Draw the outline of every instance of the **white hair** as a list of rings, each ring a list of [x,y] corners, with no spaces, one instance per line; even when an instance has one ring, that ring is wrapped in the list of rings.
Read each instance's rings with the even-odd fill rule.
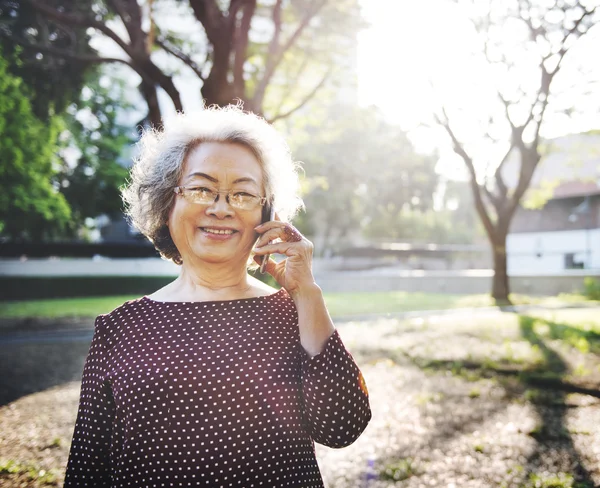
[[[240,144],[250,149],[262,166],[265,196],[271,201],[280,219],[290,221],[304,205],[299,195],[299,173],[300,165],[292,160],[289,148],[282,136],[260,116],[242,110],[240,106],[230,105],[225,107],[212,106],[191,114],[180,113],[166,121],[162,130],[146,129],[139,142],[140,155],[134,160],[129,182],[121,192],[126,206],[126,214],[134,227],[151,240],[162,256],[181,265],[181,257],[172,240],[166,223],[175,197],[173,190],[178,184],[185,160],[191,150],[204,142],[216,142]]]

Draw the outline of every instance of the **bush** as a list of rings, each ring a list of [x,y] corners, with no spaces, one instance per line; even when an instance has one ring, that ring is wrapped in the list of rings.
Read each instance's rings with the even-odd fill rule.
[[[588,299],[593,300],[600,300],[600,280],[590,277],[586,277],[584,280],[584,294]]]
[[[140,296],[152,293],[173,281],[176,276],[67,276],[63,277],[41,276],[0,276],[0,288],[2,292],[0,296],[0,302],[7,301],[66,298],[112,296],[119,295],[132,295]],[[271,275],[255,271],[251,273],[258,279],[276,288],[280,287]]]
[[[0,287],[3,291],[0,301],[28,300],[41,299],[89,297],[124,295],[143,295],[151,293],[172,281],[174,277],[157,276],[76,276],[58,277],[2,276],[0,280]]]

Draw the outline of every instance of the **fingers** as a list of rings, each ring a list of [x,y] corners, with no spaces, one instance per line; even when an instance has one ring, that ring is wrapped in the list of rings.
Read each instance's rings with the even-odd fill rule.
[[[256,227],[255,230],[261,235],[258,240],[253,250],[254,254],[260,256],[268,254],[281,254],[289,257],[294,256],[302,257],[310,262],[313,246],[310,241],[303,237],[301,233],[290,223],[278,221],[270,221]]]
[[[302,234],[293,226],[289,223],[277,221],[269,221],[254,228],[260,234],[266,238],[260,240],[264,242],[269,241],[279,238],[283,241],[290,242],[300,242],[303,238]]]
[[[278,228],[268,230],[268,231],[261,235],[255,245],[255,247],[260,247],[276,239],[281,237],[282,231]]]
[[[267,254],[273,254],[275,253],[287,255],[290,250],[297,246],[297,243],[290,243],[281,241],[283,242],[279,242],[271,244],[267,244],[260,247],[255,247],[253,251],[255,255],[259,255],[259,256]]]

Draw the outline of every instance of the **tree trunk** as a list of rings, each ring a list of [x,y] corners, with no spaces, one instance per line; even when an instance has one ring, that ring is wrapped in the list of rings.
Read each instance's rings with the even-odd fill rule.
[[[148,106],[148,114],[146,119],[154,128],[159,129],[162,125],[162,119],[157,93],[156,86],[143,80],[140,85],[140,90]]]
[[[492,287],[492,295],[497,305],[506,305],[511,303],[509,299],[509,280],[507,270],[507,259],[506,246],[507,232],[498,231],[489,236],[492,249],[493,258],[494,272]]]

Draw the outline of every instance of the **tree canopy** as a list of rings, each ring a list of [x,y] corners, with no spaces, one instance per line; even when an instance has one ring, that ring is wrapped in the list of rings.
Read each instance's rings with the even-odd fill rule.
[[[8,62],[8,69],[10,73],[21,78],[29,89],[29,95],[33,113],[42,120],[56,113],[61,113],[79,94],[84,82],[86,71],[90,64],[83,59],[95,53],[89,45],[89,37],[84,26],[74,26],[69,32],[48,17],[41,15],[26,2],[15,0],[0,0],[0,45]],[[91,8],[92,0],[78,0],[70,3],[69,9],[84,12]],[[78,55],[81,59],[53,55],[66,49]],[[44,2],[48,5],[60,6],[56,0]]]
[[[95,70],[89,76],[78,100],[69,106],[64,116],[66,129],[63,143],[63,167],[57,177],[61,190],[72,210],[72,225],[74,230],[84,228],[86,220],[105,215],[115,219],[122,211],[120,188],[125,182],[128,174],[127,148],[134,143],[136,136],[135,130],[119,120],[130,107],[124,96],[122,82]],[[74,152],[78,154],[78,158],[69,158]]]
[[[0,146],[0,180],[1,184],[0,199],[0,236],[16,240],[40,240],[56,237],[68,227],[70,216],[70,209],[64,197],[52,183],[56,173],[56,139],[61,120],[51,119],[49,123],[40,121],[33,113],[27,90],[22,80],[8,72],[8,62],[0,54]]]
[[[209,104],[223,105],[241,100],[246,109],[264,115],[270,120],[286,117],[303,106],[328,80],[339,62],[333,62],[333,56],[342,56],[353,44],[360,21],[357,0],[304,0],[284,1],[232,0],[225,2],[214,0],[89,0],[84,9],[79,8],[79,2],[63,1],[24,0],[27,5],[76,38],[78,28],[92,29],[96,34],[113,43],[120,51],[119,56],[109,57],[82,53],[67,47],[50,51],[53,56],[88,63],[122,63],[139,75],[141,92],[148,107],[148,121],[156,126],[161,125],[161,110],[158,100],[158,88],[164,90],[178,111],[184,110],[181,93],[173,81],[175,70],[168,65],[173,61],[200,81],[202,98]],[[284,97],[278,101],[267,101],[269,89],[277,86],[273,98]],[[193,34],[181,33],[181,26],[194,25]],[[30,42],[29,49],[50,52]],[[296,72],[295,78],[280,76],[284,72]]]
[[[416,153],[405,133],[398,127],[386,122],[374,107],[370,109],[338,106],[333,108],[323,123],[307,128],[305,136],[296,143],[295,156],[303,162],[306,173],[304,199],[311,212],[304,224],[306,230],[316,235],[322,250],[338,247],[347,237],[361,235],[366,231],[371,237],[388,238],[398,237],[392,230],[402,225],[403,212],[424,212],[433,208],[433,195],[438,184],[438,176],[434,169],[437,159],[436,155],[424,155]]]

